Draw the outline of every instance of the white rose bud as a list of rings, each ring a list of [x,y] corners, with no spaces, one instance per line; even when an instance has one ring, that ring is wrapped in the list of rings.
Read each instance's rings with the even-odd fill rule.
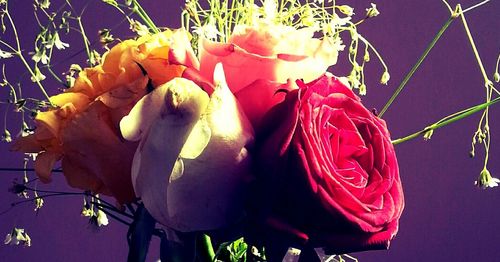
[[[253,140],[253,129],[225,82],[223,67],[219,64],[215,67],[214,82],[216,86],[210,100],[206,93],[192,81],[181,78],[177,78],[159,87],[141,99],[119,125],[125,139],[140,142],[134,158],[132,169],[132,180],[136,196],[141,197],[146,208],[157,221],[169,227],[183,232],[215,229],[234,222],[242,215],[242,208],[243,187],[249,179],[249,157],[245,147]]]

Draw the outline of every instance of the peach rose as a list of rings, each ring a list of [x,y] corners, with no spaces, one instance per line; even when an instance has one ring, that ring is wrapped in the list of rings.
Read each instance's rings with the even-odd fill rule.
[[[51,171],[58,160],[62,160],[63,172],[70,186],[99,193],[112,194],[121,204],[130,201],[135,197],[130,180],[130,170],[125,163],[130,163],[135,151],[136,143],[127,142],[121,137],[118,126],[120,120],[147,91],[148,78],[152,80],[153,87],[163,84],[176,77],[180,77],[188,66],[198,69],[199,64],[191,48],[188,32],[181,30],[167,30],[157,34],[144,36],[134,40],[127,40],[115,46],[103,56],[102,63],[96,67],[83,69],[74,85],[63,93],[51,97],[50,101],[55,107],[43,112],[39,112],[35,118],[36,129],[33,135],[17,138],[12,150],[38,154],[34,167],[37,174],[43,182],[49,182],[51,178]],[[143,70],[147,73],[145,77]]]

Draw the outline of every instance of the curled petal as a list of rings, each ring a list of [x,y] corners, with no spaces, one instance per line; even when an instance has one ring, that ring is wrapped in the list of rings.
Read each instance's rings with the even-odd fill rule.
[[[87,111],[79,115],[73,120],[69,124],[64,130],[62,136],[64,156],[63,157],[63,170],[69,184],[74,187],[93,190],[98,193],[110,193],[121,203],[126,203],[134,200],[134,195],[130,178],[131,161],[138,144],[124,141],[120,137],[118,131],[111,121],[111,109],[106,106],[100,101],[96,101],[91,105]]]
[[[55,162],[59,160],[61,158],[61,154],[59,153],[50,152],[44,151],[46,152],[39,153],[37,156],[34,166],[35,171],[39,177],[42,182],[47,183],[51,181],[52,180],[51,176],[53,167],[54,167]]]

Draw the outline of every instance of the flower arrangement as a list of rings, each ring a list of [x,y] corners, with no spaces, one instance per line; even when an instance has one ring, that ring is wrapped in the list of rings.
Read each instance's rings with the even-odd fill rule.
[[[394,146],[420,136],[428,141],[437,129],[482,111],[477,130],[473,135],[471,157],[475,156],[478,145],[484,147],[484,164],[475,184],[482,188],[495,187],[499,181],[489,172],[491,141],[490,106],[498,102],[498,58],[492,78],[487,72],[466,19],[467,13],[489,2],[485,1],[467,8],[457,5],[453,9],[445,0],[449,18],[379,112],[369,109],[360,98],[375,91],[370,85],[368,62],[376,58],[383,69],[376,78],[381,84],[389,84],[389,69],[381,54],[359,29],[379,14],[376,4],[369,5],[357,19],[353,7],[334,2],[264,1],[186,1],[182,12],[180,29],[158,28],[138,1],[102,1],[102,5],[117,10],[136,35],[125,40],[114,38],[109,29],[99,30],[100,42],[106,50],[101,54],[85,33],[82,14],[89,8],[66,0],[55,11],[50,1],[34,1],[35,19],[40,28],[30,60],[21,45],[18,24],[10,11],[14,3],[1,0],[4,34],[12,37],[0,40],[2,60],[20,62],[41,94],[25,95],[26,83],[10,81],[9,63],[3,63],[3,86],[8,89],[3,138],[11,150],[25,153],[23,169],[4,168],[5,172],[22,171],[22,180],[16,180],[10,191],[26,199],[15,202],[12,206],[34,201],[37,212],[41,212],[44,200],[52,196],[82,196],[84,202],[82,214],[98,227],[107,226],[109,217],[127,226],[128,261],[146,261],[152,237],[160,240],[159,258],[163,261],[279,261],[293,259],[303,261],[357,259],[346,253],[387,248],[398,232],[400,219],[405,205],[399,167]],[[447,116],[415,133],[393,140],[388,132],[395,123],[388,125],[383,117],[451,23],[457,20],[461,22],[484,80],[486,101]],[[70,31],[76,31],[83,39],[88,64],[83,68],[75,64],[62,77],[54,69],[58,50],[69,48],[63,37]],[[7,235],[5,244],[32,245],[29,230],[15,226]],[[76,191],[45,190],[43,184],[54,180],[55,173],[62,173],[67,184]],[[46,73],[54,77],[62,91],[48,91]],[[20,135],[13,136],[8,130],[20,120]],[[19,118],[7,118],[13,108]]]

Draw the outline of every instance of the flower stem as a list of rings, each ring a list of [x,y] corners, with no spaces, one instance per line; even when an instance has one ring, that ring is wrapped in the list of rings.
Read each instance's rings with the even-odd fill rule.
[[[215,255],[215,254],[210,237],[206,234],[201,234],[198,238],[198,243],[200,247],[198,254],[201,257],[202,261],[206,261],[209,262],[214,261]]]
[[[417,62],[406,75],[395,91],[391,97],[384,106],[380,113],[379,112],[379,117],[382,117],[387,110],[397,97],[404,88],[410,79],[425,59],[429,53],[443,34],[447,29],[451,23],[458,16],[452,14],[444,24],[427,47],[424,52],[418,60]]]
[[[24,57],[21,51],[21,46],[19,36],[14,22],[8,10],[7,1],[6,6],[4,12],[10,24],[16,40],[16,48],[14,53],[21,61],[31,75],[31,76],[35,76],[35,73]],[[45,98],[50,102],[50,98],[42,84],[41,84],[39,79],[35,78],[36,82]],[[6,43],[2,41],[3,44],[6,45]],[[12,48],[9,44],[8,47]]]
[[[396,145],[410,140],[418,137],[428,132],[442,127],[469,116],[490,106],[500,101],[500,96],[488,102],[474,106],[464,110],[446,117],[434,123],[419,131],[407,136],[392,141],[392,144]]]
[[[35,169],[31,168],[0,168],[0,173],[1,171],[12,172],[23,172],[30,171],[28,172],[35,171]],[[60,169],[54,169],[50,171],[53,172],[62,172],[62,170]]]
[[[145,11],[137,0],[132,0],[132,2],[135,10],[136,8],[137,12],[137,13],[139,16],[154,33],[159,33],[160,31],[148,15],[146,11]]]
[[[480,68],[485,83],[486,86],[490,81],[488,78],[487,74],[478,51],[474,40],[471,33],[464,15],[460,6],[459,4],[460,16],[462,21],[470,44],[473,50],[474,54],[475,57]]]

